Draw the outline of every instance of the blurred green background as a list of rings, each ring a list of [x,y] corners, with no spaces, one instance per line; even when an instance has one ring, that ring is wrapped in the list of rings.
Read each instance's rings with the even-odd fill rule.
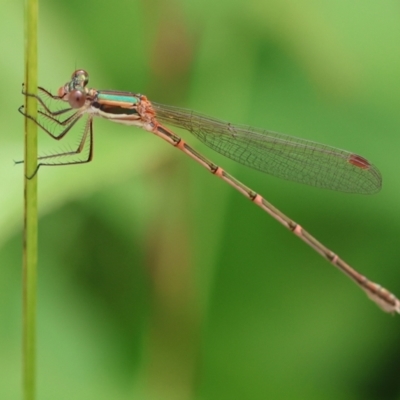
[[[400,319],[383,313],[350,281],[288,231],[228,186],[164,142],[140,129],[95,120],[95,158],[90,165],[40,169],[39,182],[40,230],[39,242],[38,399],[177,399],[400,399]],[[190,144],[264,196],[365,275],[400,295],[400,184],[399,180],[400,4],[396,1],[228,0],[64,1],[43,0],[40,4],[39,83],[54,92],[67,81],[74,70],[82,67],[90,73],[90,86],[144,93],[153,101],[185,107],[232,122],[253,125],[310,139],[359,153],[381,168],[384,189],[375,196],[350,195],[317,189],[281,180],[247,169],[207,149],[189,134],[179,132]],[[21,399],[21,275],[23,168],[12,164],[23,156],[23,119],[16,110],[24,102],[20,92],[23,79],[23,11],[20,2],[2,0],[3,19],[0,26],[2,101],[0,124],[0,399]],[[76,144],[51,141],[41,132],[41,155]]]

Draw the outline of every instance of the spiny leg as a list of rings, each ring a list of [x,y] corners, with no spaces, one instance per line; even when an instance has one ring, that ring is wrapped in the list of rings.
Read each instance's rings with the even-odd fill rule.
[[[63,127],[67,127],[59,133],[55,134],[45,127],[43,123],[37,119],[28,114],[23,111],[24,106],[21,106],[18,110],[21,114],[35,122],[40,128],[52,138],[57,140],[61,140],[70,130],[80,118],[84,113],[80,111],[77,111],[66,119],[61,121],[56,118],[52,116],[57,114],[56,113],[52,114],[47,114],[39,110],[38,114],[46,119],[46,118],[51,122],[53,122],[59,126]],[[71,108],[60,111],[66,112],[72,110]]]
[[[63,120],[57,118],[66,113],[73,111],[73,108],[69,107],[64,109],[54,111],[49,108],[45,103],[43,99],[38,95],[29,93],[22,91],[23,95],[30,97],[34,97],[43,110],[38,110],[39,117],[36,119],[24,112],[24,106],[21,106],[18,110],[21,114],[28,118],[32,120],[51,137],[57,140],[62,139],[80,117],[83,113],[83,111],[78,110]],[[51,123],[55,123],[57,126],[62,127],[66,126],[66,129],[64,129],[59,133],[55,133],[46,128],[44,124],[45,119],[46,120]],[[39,91],[50,98],[50,99],[58,101],[62,103],[62,98],[58,96],[55,96],[43,88],[39,87]]]
[[[46,104],[42,98],[37,94],[33,94],[26,92],[22,88],[22,94],[28,97],[33,97],[37,99],[37,100],[43,107],[48,114],[54,115],[58,115],[59,113],[60,112],[55,112],[50,109]],[[38,92],[44,94],[42,95],[46,96],[52,100],[61,101],[63,100],[62,97],[55,95],[43,88],[42,87],[38,87]],[[64,112],[69,110],[72,108],[68,108]],[[22,86],[23,86],[24,89],[24,83]]]
[[[34,172],[28,179],[32,179],[36,175],[38,171],[41,166],[54,166],[69,165],[82,164],[87,163],[91,161],[93,157],[93,127],[92,129],[93,121],[93,117],[88,117],[83,134],[82,135],[78,146],[76,150],[54,154],[38,157],[38,161],[53,159],[59,157],[75,156],[81,154],[88,139],[89,141],[89,150],[87,158],[80,160],[64,162],[53,162],[55,163],[47,162],[39,162]],[[24,162],[22,161],[17,163]]]
[[[20,107],[19,111],[27,118],[31,119],[33,121],[45,132],[54,139],[61,140],[74,126],[80,119],[81,115],[77,115],[78,112],[74,114],[69,118],[64,123],[50,117],[44,114],[39,111],[39,113],[46,117],[51,118],[52,121],[59,123],[59,125],[63,126],[69,123],[62,132],[57,135],[55,135],[36,119],[29,115],[22,112]],[[75,152],[67,152],[61,153],[45,156],[38,157],[38,160],[60,156],[71,154],[77,154],[76,150]],[[39,163],[36,168],[34,172],[28,179],[32,179],[36,174],[41,164],[42,166],[47,164]],[[24,160],[15,161],[15,164],[19,164],[24,163]],[[84,132],[82,138],[86,137],[87,133]],[[57,165],[55,164],[49,164],[52,165]],[[85,127],[85,132],[87,129]],[[82,151],[81,149],[78,153]]]

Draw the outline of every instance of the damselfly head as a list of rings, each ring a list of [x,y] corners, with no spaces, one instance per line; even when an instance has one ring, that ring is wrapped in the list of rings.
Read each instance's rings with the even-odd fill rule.
[[[88,84],[89,78],[88,73],[82,69],[74,71],[71,77],[71,81],[66,83],[65,85],[59,88],[58,93],[59,98],[65,101],[68,101],[72,108],[80,108],[85,104],[87,92],[89,90],[84,87]]]

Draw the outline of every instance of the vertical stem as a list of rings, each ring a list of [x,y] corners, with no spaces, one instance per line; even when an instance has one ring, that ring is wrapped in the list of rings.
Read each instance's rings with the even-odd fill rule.
[[[25,175],[24,184],[24,210],[23,255],[23,396],[24,400],[34,400],[36,388],[36,324],[37,248],[37,175],[31,179],[25,178],[32,176],[36,169],[37,161],[37,127],[33,120],[25,118],[25,153],[24,171]],[[29,93],[36,93],[37,89],[37,32],[38,10],[38,0],[25,0],[25,90]],[[25,97],[25,108],[27,113],[35,118],[37,114],[37,104],[34,97]]]

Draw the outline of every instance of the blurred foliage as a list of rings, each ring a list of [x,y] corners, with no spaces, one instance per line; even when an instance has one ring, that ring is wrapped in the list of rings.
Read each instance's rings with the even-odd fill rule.
[[[400,365],[399,320],[381,312],[356,286],[262,211],[179,152],[144,131],[95,120],[95,159],[90,165],[42,169],[39,175],[40,235],[39,250],[38,399],[268,399],[400,399],[397,369]],[[400,295],[399,241],[400,223],[398,170],[400,61],[400,5],[394,1],[237,0],[204,1],[161,0],[104,2],[71,0],[58,2],[43,0],[40,5],[39,83],[55,92],[77,67],[88,70],[93,87],[141,92],[158,102],[186,107],[226,120],[272,129],[354,151],[378,164],[384,178],[384,189],[376,196],[361,196],[330,192],[276,179],[240,166],[207,149],[182,131],[186,140],[272,202],[364,274]],[[2,52],[1,71],[3,92],[0,145],[0,275],[0,331],[0,399],[20,399],[21,393],[21,247],[23,169],[12,164],[22,156],[23,121],[16,108],[24,101],[20,93],[23,76],[23,12],[17,1],[2,0],[3,15],[0,38]],[[52,142],[42,132],[41,154],[72,145]]]

